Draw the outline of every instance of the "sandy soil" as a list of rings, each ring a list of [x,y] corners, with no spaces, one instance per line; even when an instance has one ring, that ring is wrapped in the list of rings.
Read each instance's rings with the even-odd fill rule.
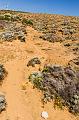
[[[33,86],[28,82],[28,78],[29,74],[33,72],[43,68],[44,64],[50,63],[53,64],[67,65],[68,61],[74,58],[74,56],[71,52],[70,53],[66,47],[64,47],[62,43],[50,43],[46,41],[39,39],[39,35],[42,34],[37,32],[37,31],[30,27],[27,27],[26,30],[27,30],[26,43],[22,43],[19,41],[7,42],[0,44],[0,63],[3,63],[5,67],[8,72],[8,74],[4,81],[2,86],[0,86],[0,91],[4,92],[5,96],[6,96],[7,106],[6,111],[3,111],[0,115],[0,120],[43,120],[43,118],[41,118],[41,112],[43,111],[47,111],[49,115],[49,116],[48,120],[79,120],[79,117],[76,117],[69,113],[67,109],[67,108],[63,110],[53,108],[53,102],[49,103],[48,103],[43,107],[42,103],[41,102],[42,93],[36,89],[33,89]],[[34,57],[39,57],[41,61],[42,62],[40,66],[38,65],[33,68],[31,67],[28,68],[27,65],[28,61]]]

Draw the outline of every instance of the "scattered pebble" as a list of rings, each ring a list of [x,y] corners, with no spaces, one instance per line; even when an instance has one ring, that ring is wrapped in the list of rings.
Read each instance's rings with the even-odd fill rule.
[[[45,119],[48,119],[48,112],[44,111],[41,113],[41,117]]]

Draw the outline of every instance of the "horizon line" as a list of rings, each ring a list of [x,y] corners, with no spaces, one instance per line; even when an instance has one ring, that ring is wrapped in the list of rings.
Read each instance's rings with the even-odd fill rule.
[[[37,12],[25,11],[20,10],[8,9],[0,9],[0,11],[9,11],[18,12],[25,13],[38,14],[42,14],[55,15],[67,16],[72,17],[79,17],[78,15],[69,15],[61,14],[53,13],[41,12]]]

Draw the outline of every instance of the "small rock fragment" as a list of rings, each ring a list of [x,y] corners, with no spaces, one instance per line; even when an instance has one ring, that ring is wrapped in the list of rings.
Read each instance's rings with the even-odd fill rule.
[[[42,118],[47,119],[48,119],[48,113],[45,111],[44,110],[41,114]]]

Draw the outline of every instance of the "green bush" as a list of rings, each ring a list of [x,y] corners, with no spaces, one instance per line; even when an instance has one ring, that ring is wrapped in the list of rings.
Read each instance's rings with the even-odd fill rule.
[[[8,15],[0,15],[0,20],[7,20],[7,21],[11,20],[11,17]]]
[[[4,19],[8,21],[12,20],[10,19],[12,18],[8,15],[5,15]]]
[[[17,16],[13,17],[15,16],[11,16],[6,14],[7,15],[0,15],[0,20],[13,21],[17,21],[21,19]]]
[[[24,18],[22,21],[23,24],[29,25],[33,25],[33,24],[32,20],[28,20]]]
[[[29,76],[29,81],[33,83],[34,87],[35,87],[41,90],[43,89],[42,83],[43,79],[41,74],[39,73],[34,73]]]
[[[11,20],[12,22],[17,21],[21,21],[20,17],[18,16],[11,16]]]
[[[1,15],[0,16],[0,20],[4,20],[5,17]]]

